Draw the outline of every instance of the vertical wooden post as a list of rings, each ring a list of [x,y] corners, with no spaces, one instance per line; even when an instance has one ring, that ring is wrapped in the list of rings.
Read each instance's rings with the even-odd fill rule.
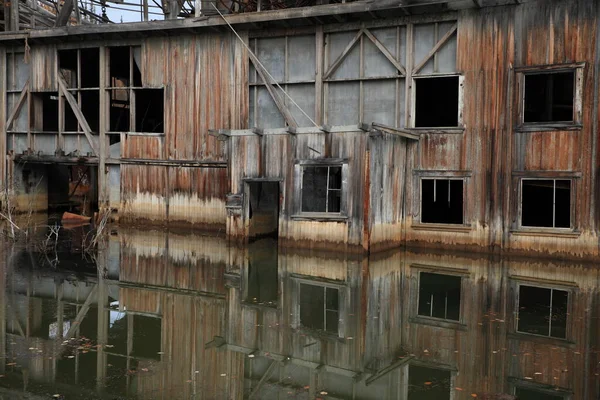
[[[6,147],[7,143],[6,123],[7,117],[6,113],[7,97],[6,93],[7,85],[7,74],[3,73],[0,77],[0,201],[3,201],[2,196],[2,190],[6,194],[7,183],[6,185],[7,175],[6,165],[7,161],[6,155],[7,151]],[[5,48],[0,48],[0,71],[7,71],[6,52]]]
[[[109,58],[107,54],[108,49],[102,45],[100,48],[100,68],[99,117],[99,149],[98,160],[99,164],[98,169],[98,197],[100,211],[109,207],[107,182],[108,182],[107,176],[108,170],[106,164],[106,159],[108,155],[108,140],[106,135],[109,115],[107,111],[109,99],[106,90],[108,78]]]
[[[142,6],[143,10],[143,20],[145,21],[149,21],[149,9],[148,0],[143,0]],[[201,3],[201,2],[202,1],[198,0],[196,4]],[[196,7],[198,7],[197,5]],[[197,11],[196,12],[197,14]]]
[[[316,76],[315,97],[316,95],[315,104],[315,121],[320,125],[324,125],[323,112],[323,83],[324,47],[324,34],[322,25],[318,25],[316,29]]]
[[[11,31],[18,31],[20,26],[19,25],[19,1],[17,0],[12,0],[11,3],[10,12],[11,16],[10,17],[10,21]]]

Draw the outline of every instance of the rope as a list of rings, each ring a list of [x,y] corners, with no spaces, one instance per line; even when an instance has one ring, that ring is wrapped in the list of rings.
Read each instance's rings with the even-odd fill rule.
[[[227,20],[221,12],[215,5],[214,3],[210,3],[237,37],[246,49],[252,54],[253,54],[259,65],[266,73],[267,75],[284,94],[292,103],[292,104],[298,108],[301,112],[315,127],[319,128],[319,126],[289,95],[280,85],[272,75],[268,71],[265,67],[260,61],[241,37],[233,27]],[[267,81],[265,84],[269,84]]]
[[[26,35],[25,39],[24,52],[24,62],[25,64],[29,64],[30,58],[30,47],[28,44],[28,38]]]

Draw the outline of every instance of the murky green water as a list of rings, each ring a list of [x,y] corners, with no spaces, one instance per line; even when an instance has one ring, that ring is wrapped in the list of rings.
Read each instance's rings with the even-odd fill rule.
[[[112,229],[95,250],[87,251],[81,241],[90,240],[85,228],[61,229],[57,243],[45,227],[30,235],[27,244],[4,239],[1,258],[0,399],[42,398],[89,399],[424,399],[599,399],[600,279],[597,266],[552,260],[503,259],[495,257],[401,250],[366,257],[278,249],[275,240],[263,239],[244,247],[229,246],[223,238],[143,229]]]

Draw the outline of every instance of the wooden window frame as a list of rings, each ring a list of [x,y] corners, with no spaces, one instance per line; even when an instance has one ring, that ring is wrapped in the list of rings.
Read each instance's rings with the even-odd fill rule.
[[[465,295],[468,289],[469,271],[461,269],[417,264],[411,265],[410,274],[411,281],[410,310],[409,322],[414,323],[458,330],[467,330],[465,315]],[[422,272],[459,277],[461,278],[460,293],[459,320],[453,320],[421,315],[418,312],[420,292],[421,274]]]
[[[440,227],[455,228],[470,227],[470,225],[466,223],[467,219],[467,194],[468,176],[464,175],[447,175],[449,174],[440,175],[430,174],[419,176],[417,199],[418,199],[418,225],[425,227]],[[463,180],[463,221],[461,224],[443,223],[436,223],[422,222],[421,218],[422,216],[422,181],[425,179],[432,180]]]
[[[291,217],[295,219],[324,220],[346,220],[348,217],[347,206],[348,178],[349,168],[347,159],[341,159],[323,158],[325,159],[303,160],[296,161],[294,173],[295,183],[295,200],[294,208],[296,212]],[[342,177],[340,193],[340,212],[308,212],[302,211],[302,190],[303,172],[305,167],[341,167],[341,171]]]
[[[464,85],[465,78],[463,74],[459,73],[452,73],[448,74],[442,73],[438,73],[434,74],[412,76],[411,81],[410,106],[409,125],[410,129],[424,133],[463,133],[465,128],[463,115],[464,105]],[[458,90],[458,107],[457,126],[441,127],[416,127],[416,107],[417,81],[422,79],[439,78],[443,78],[446,77],[458,77],[459,81]]]
[[[541,65],[515,68],[516,81],[517,85],[517,117],[516,131],[533,132],[542,131],[565,130],[578,130],[582,128],[583,94],[583,86],[585,63],[572,63],[567,64]],[[526,76],[545,74],[560,73],[563,72],[574,72],[573,114],[573,121],[548,122],[525,122],[525,82]]]
[[[517,217],[517,231],[524,232],[531,232],[568,233],[572,233],[576,231],[576,209],[575,205],[576,199],[576,176],[547,177],[537,176],[528,176],[518,178],[518,194]],[[524,226],[522,223],[523,195],[523,181],[527,180],[550,180],[554,181],[559,180],[568,180],[571,182],[570,205],[570,228],[554,227],[546,227]],[[555,209],[553,209],[553,221],[555,217]],[[556,189],[554,186],[554,192]]]
[[[515,293],[514,316],[514,320],[511,328],[515,335],[526,337],[535,338],[556,343],[569,343],[572,341],[573,333],[571,328],[572,322],[572,317],[575,292],[576,287],[561,284],[560,282],[541,282],[530,280],[514,279],[513,281]],[[535,334],[518,330],[520,302],[520,290],[521,286],[526,286],[536,288],[565,291],[568,295],[567,306],[566,331],[565,338],[553,337],[554,336]]]
[[[348,310],[350,306],[349,297],[349,292],[348,288],[344,282],[327,279],[323,279],[301,275],[292,275],[293,294],[292,301],[293,313],[291,318],[292,322],[292,328],[298,331],[325,338],[336,339],[345,339],[347,327],[346,323]],[[300,318],[300,300],[301,294],[300,292],[302,283],[303,284],[325,288],[332,288],[338,290],[338,303],[339,307],[338,314],[338,330],[337,334],[323,330],[316,330],[302,325]]]

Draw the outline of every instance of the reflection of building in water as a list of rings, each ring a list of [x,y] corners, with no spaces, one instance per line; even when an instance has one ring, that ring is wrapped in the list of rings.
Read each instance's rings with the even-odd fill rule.
[[[483,398],[501,394],[517,395],[519,399],[590,399],[598,397],[599,293],[599,270],[584,264],[541,262],[399,251],[367,257],[340,254],[337,259],[320,253],[279,251],[271,239],[260,239],[243,248],[231,247],[221,238],[160,232],[122,231],[110,237],[107,248],[97,257],[102,268],[85,274],[30,266],[26,261],[37,259],[36,253],[11,256],[12,265],[1,278],[7,281],[0,314],[6,317],[2,338],[7,359],[2,384],[32,391],[50,387],[62,393],[103,393],[136,395],[144,399],[282,398],[365,399],[469,399],[473,393]],[[64,347],[62,341],[74,338]]]
[[[276,304],[254,304],[246,299],[256,284],[248,275],[245,266],[229,271],[229,309],[237,311],[229,316],[227,335],[219,344],[219,348],[245,353],[244,385],[246,397],[264,399],[297,396],[301,398],[396,399],[452,399],[509,394],[521,399],[589,399],[598,396],[597,336],[599,275],[596,269],[577,264],[519,261],[401,252],[367,258],[327,258],[317,254],[284,253],[278,256],[278,279],[279,295]]]

